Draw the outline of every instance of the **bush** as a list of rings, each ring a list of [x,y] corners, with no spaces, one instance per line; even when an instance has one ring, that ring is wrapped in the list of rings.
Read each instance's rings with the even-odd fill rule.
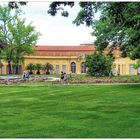
[[[86,57],[86,65],[88,69],[88,74],[92,76],[98,77],[105,76],[109,76],[111,71],[114,59],[114,57],[109,55],[105,55],[101,53],[103,52],[95,52],[94,54],[88,55]]]
[[[33,74],[33,70],[35,70],[35,64],[31,63],[29,63],[26,67],[27,70],[29,70],[29,74]]]

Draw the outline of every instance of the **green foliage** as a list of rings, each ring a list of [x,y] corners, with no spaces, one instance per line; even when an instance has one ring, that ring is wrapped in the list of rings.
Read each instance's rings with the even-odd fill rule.
[[[46,70],[46,74],[50,74],[50,72],[48,71],[53,70],[53,65],[49,63],[45,63],[47,64],[44,64],[42,69],[45,70]]]
[[[12,67],[13,69],[17,67],[17,64],[14,64],[13,62]]]
[[[105,55],[101,53],[103,52],[95,52],[94,54],[88,55],[86,57],[86,65],[88,69],[88,74],[90,74],[92,76],[97,76],[95,77],[102,76],[109,76],[110,72],[111,72],[112,66],[114,59],[115,58],[109,55]]]
[[[35,64],[31,63],[29,63],[26,67],[26,69],[30,71],[30,72],[28,73],[33,74],[33,70],[35,70]]]
[[[25,1],[18,1],[20,2],[16,1],[11,1],[8,3],[8,7],[13,9],[17,9],[21,7],[22,6],[24,6],[28,3]]]
[[[35,65],[35,69],[37,70],[41,70],[42,68],[42,64],[38,63],[36,64]]]
[[[67,16],[69,15],[66,9],[65,11],[62,7],[62,6],[66,6],[67,5],[71,7],[75,6],[74,5],[74,2],[52,2],[49,7],[51,8],[48,10],[48,14],[52,14],[50,15],[55,16],[56,15],[58,10],[61,10],[61,15],[65,17],[69,17]]]
[[[136,64],[134,64],[134,68],[137,69],[138,69],[139,66],[140,68],[140,59],[138,59]]]
[[[40,74],[40,70],[42,69],[42,64],[38,63],[36,64],[35,65],[35,70],[37,70],[37,74]]]
[[[78,25],[82,24],[86,24],[88,26],[92,25],[92,21],[94,16],[94,12],[93,12],[95,9],[96,13],[98,9],[97,9],[100,5],[99,3],[95,2],[79,2],[79,5],[81,8],[76,18],[73,22],[74,24]],[[72,8],[75,4],[75,2],[52,2],[50,5],[48,12],[50,14],[53,16],[54,16],[59,12],[57,11],[62,11],[60,12],[62,16],[67,17],[69,16],[69,14],[67,10],[66,11],[64,7],[67,6],[71,7]]]
[[[5,44],[3,48],[2,54],[1,54],[3,59],[5,59],[9,64],[9,68],[12,62],[18,65],[18,64],[23,62],[24,60],[24,55],[32,54],[34,52],[33,45],[34,47],[40,34],[37,32],[36,32],[35,28],[31,23],[27,25],[25,19],[20,18],[22,14],[22,12],[20,8],[16,9],[13,9],[13,10],[7,6],[0,6],[0,33],[1,43],[2,41],[4,45]],[[11,73],[10,71],[9,73]]]
[[[120,46],[120,50],[122,51],[122,55],[123,57],[127,57],[127,56],[134,60],[135,59],[140,58],[140,48],[139,44],[140,44],[139,38],[140,34],[140,30],[139,25],[140,27],[139,19],[140,21],[140,15],[138,11],[140,10],[140,3],[138,2],[120,2],[111,3],[106,3],[101,11],[101,15],[99,19],[99,20],[94,21],[93,28],[94,31],[92,35],[94,35],[98,38],[97,39],[95,43],[98,47],[100,50],[100,48],[103,49],[106,47],[106,43],[112,42],[113,45],[116,45],[117,42]]]

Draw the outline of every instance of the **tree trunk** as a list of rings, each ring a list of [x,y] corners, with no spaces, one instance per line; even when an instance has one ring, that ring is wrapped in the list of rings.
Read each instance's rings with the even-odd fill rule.
[[[8,64],[8,73],[11,74],[12,74],[11,61],[9,59]]]
[[[33,74],[32,69],[31,71],[30,69],[29,74]]]
[[[19,74],[19,58],[17,56],[16,61],[16,67],[15,74]]]
[[[19,66],[17,64],[15,74],[19,74]]]
[[[49,69],[47,69],[46,74],[50,74]]]
[[[36,74],[40,74],[40,69],[39,71],[38,69]]]

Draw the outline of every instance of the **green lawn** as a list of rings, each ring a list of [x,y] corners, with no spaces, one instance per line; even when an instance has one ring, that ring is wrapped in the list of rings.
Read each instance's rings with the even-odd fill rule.
[[[85,85],[80,86],[60,86],[38,87],[22,87],[14,86],[10,87],[6,86],[0,87],[0,138],[11,138],[21,137],[25,138],[27,137],[36,138],[89,138],[97,137],[104,138],[126,137],[133,138],[140,137],[140,85],[101,85],[91,85],[89,86]]]

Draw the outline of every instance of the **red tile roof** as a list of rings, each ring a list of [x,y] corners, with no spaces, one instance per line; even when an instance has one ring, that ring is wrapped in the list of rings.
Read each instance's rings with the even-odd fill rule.
[[[35,48],[39,51],[85,51],[83,50],[88,51],[92,51],[96,49],[96,46],[92,45],[87,45],[89,46],[83,45],[79,45],[81,46],[38,46]]]
[[[77,56],[86,54],[90,54],[94,52],[96,48],[93,44],[92,46],[90,45],[86,46],[80,45],[82,46],[37,46],[36,49],[36,54],[34,55],[43,56]]]

